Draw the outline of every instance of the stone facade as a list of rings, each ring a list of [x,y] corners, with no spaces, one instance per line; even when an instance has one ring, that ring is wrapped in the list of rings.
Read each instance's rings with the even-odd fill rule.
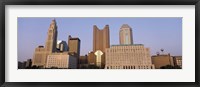
[[[173,59],[170,55],[171,54],[160,54],[152,56],[152,62],[155,66],[156,69],[159,69],[163,66],[169,65],[174,66]]]
[[[145,48],[142,44],[136,44],[132,45],[114,45],[109,48],[106,49],[106,67],[104,68],[109,69],[154,69],[154,66],[151,61],[150,53],[149,48]]]
[[[61,53],[53,53],[49,55],[48,54],[46,68],[57,68],[72,69],[76,69],[77,67],[77,63],[76,65],[77,62],[76,57],[69,55],[68,52],[65,52]]]
[[[36,65],[35,66],[45,67],[47,55],[46,50],[43,46],[38,46],[35,50],[33,57],[33,58],[32,66]]]

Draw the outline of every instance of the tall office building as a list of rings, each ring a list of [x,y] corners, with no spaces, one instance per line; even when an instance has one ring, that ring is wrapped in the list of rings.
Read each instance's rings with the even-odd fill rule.
[[[105,49],[110,47],[110,43],[109,30],[109,25],[107,25],[103,28],[105,29],[100,30],[95,24],[93,27],[93,52],[96,52],[98,50],[102,50],[100,51],[105,52]]]
[[[79,38],[72,38],[69,34],[68,38],[68,42],[69,52],[74,52],[79,55],[78,56],[80,55],[80,43],[81,43]]]
[[[77,59],[78,62],[77,63],[78,66],[79,64],[80,50],[80,43],[81,43],[79,38],[72,38],[69,34],[68,38],[68,42],[69,52],[73,54]],[[80,66],[76,67],[78,68]]]
[[[46,48],[46,52],[49,53],[56,52],[57,48],[56,50],[57,36],[57,27],[55,19],[53,20],[52,21],[48,30],[48,33],[45,47]]]
[[[133,44],[133,40],[132,29],[128,24],[123,24],[120,29],[119,35],[120,43],[121,44]]]
[[[34,53],[32,66],[35,65],[35,66],[39,66],[44,68],[46,64],[47,58],[47,56],[53,52],[56,52],[57,51],[56,47],[57,37],[57,27],[55,19],[53,19],[48,30],[48,32],[46,42],[45,47],[43,46],[39,46],[36,48]]]
[[[109,25],[106,25],[101,31],[95,24],[93,27],[93,51],[95,55],[96,61],[97,66],[100,68],[104,68],[105,64],[105,52],[106,48],[109,48],[110,46],[110,42],[109,29]],[[98,54],[101,53],[101,55]]]

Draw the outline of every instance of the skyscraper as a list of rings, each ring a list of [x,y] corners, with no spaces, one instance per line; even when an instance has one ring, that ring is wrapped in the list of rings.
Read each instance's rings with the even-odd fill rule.
[[[69,34],[68,38],[68,42],[69,52],[73,52],[79,55],[78,56],[80,55],[80,39],[78,38],[72,38]]]
[[[57,48],[56,50],[57,36],[57,27],[55,19],[53,19],[48,30],[48,33],[45,47],[46,48],[46,52],[49,53],[56,52]]]
[[[78,63],[77,61],[77,65],[79,65],[80,49],[80,39],[78,38],[72,38],[69,34],[68,38],[68,42],[69,52],[73,54],[71,55],[74,55],[77,59]]]
[[[105,64],[105,52],[106,48],[109,48],[110,47],[110,43],[109,30],[109,25],[106,25],[101,31],[95,24],[93,27],[93,51],[95,55],[95,58],[99,58],[98,59],[98,60],[96,59],[96,64],[98,63],[99,68],[104,68]],[[96,54],[101,53],[101,56],[100,56]]]
[[[35,50],[35,52],[33,56],[33,61],[32,66],[35,65],[35,66],[39,66],[44,68],[46,64],[47,58],[47,56],[53,52],[56,52],[57,48],[56,50],[57,36],[57,27],[55,19],[53,19],[48,30],[48,31],[45,47],[43,46],[38,46]]]
[[[119,36],[120,40],[120,44],[133,44],[133,39],[132,32],[132,28],[127,24],[123,24],[120,29]]]
[[[109,30],[109,25],[106,25],[101,31],[95,24],[93,27],[93,52],[97,52],[95,51],[100,50],[103,52],[105,52],[105,49],[110,47],[110,43]]]

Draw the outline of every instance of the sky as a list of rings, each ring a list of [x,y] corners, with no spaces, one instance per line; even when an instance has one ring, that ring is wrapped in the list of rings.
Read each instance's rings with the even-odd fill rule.
[[[58,29],[57,27],[58,33],[57,40],[62,40],[67,41],[68,39],[68,35],[71,35],[73,37],[77,37],[81,40],[81,44],[80,55],[84,55],[86,54],[93,49],[93,25],[97,25],[98,29],[103,29],[105,25],[109,24],[110,34],[110,45],[115,45],[119,44],[119,31],[120,27],[124,24],[128,24],[132,29],[133,36],[133,40],[134,44],[144,44],[145,47],[150,48],[150,51],[151,55],[155,55],[157,51],[159,53],[161,48],[164,49],[164,53],[169,53],[173,56],[182,56],[182,18],[180,17],[155,17],[151,18],[145,17],[136,17],[138,18],[132,17],[116,17],[118,18],[112,17],[91,17],[87,18],[81,17],[77,18],[67,17],[61,18],[55,17],[57,23]],[[17,32],[18,44],[17,42],[18,50],[18,61],[24,61],[28,59],[32,59],[34,52],[35,48],[39,46],[40,45],[45,45],[45,43],[47,36],[48,29],[50,25],[51,21],[55,18],[34,18],[19,17],[18,20],[18,28]]]

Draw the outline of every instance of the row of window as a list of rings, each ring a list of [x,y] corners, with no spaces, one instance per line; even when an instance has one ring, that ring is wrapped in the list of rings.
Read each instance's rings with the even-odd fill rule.
[[[153,69],[153,67],[151,66],[107,66],[107,69]]]
[[[143,49],[109,49],[111,50],[107,50],[107,52],[145,52],[145,50]]]

